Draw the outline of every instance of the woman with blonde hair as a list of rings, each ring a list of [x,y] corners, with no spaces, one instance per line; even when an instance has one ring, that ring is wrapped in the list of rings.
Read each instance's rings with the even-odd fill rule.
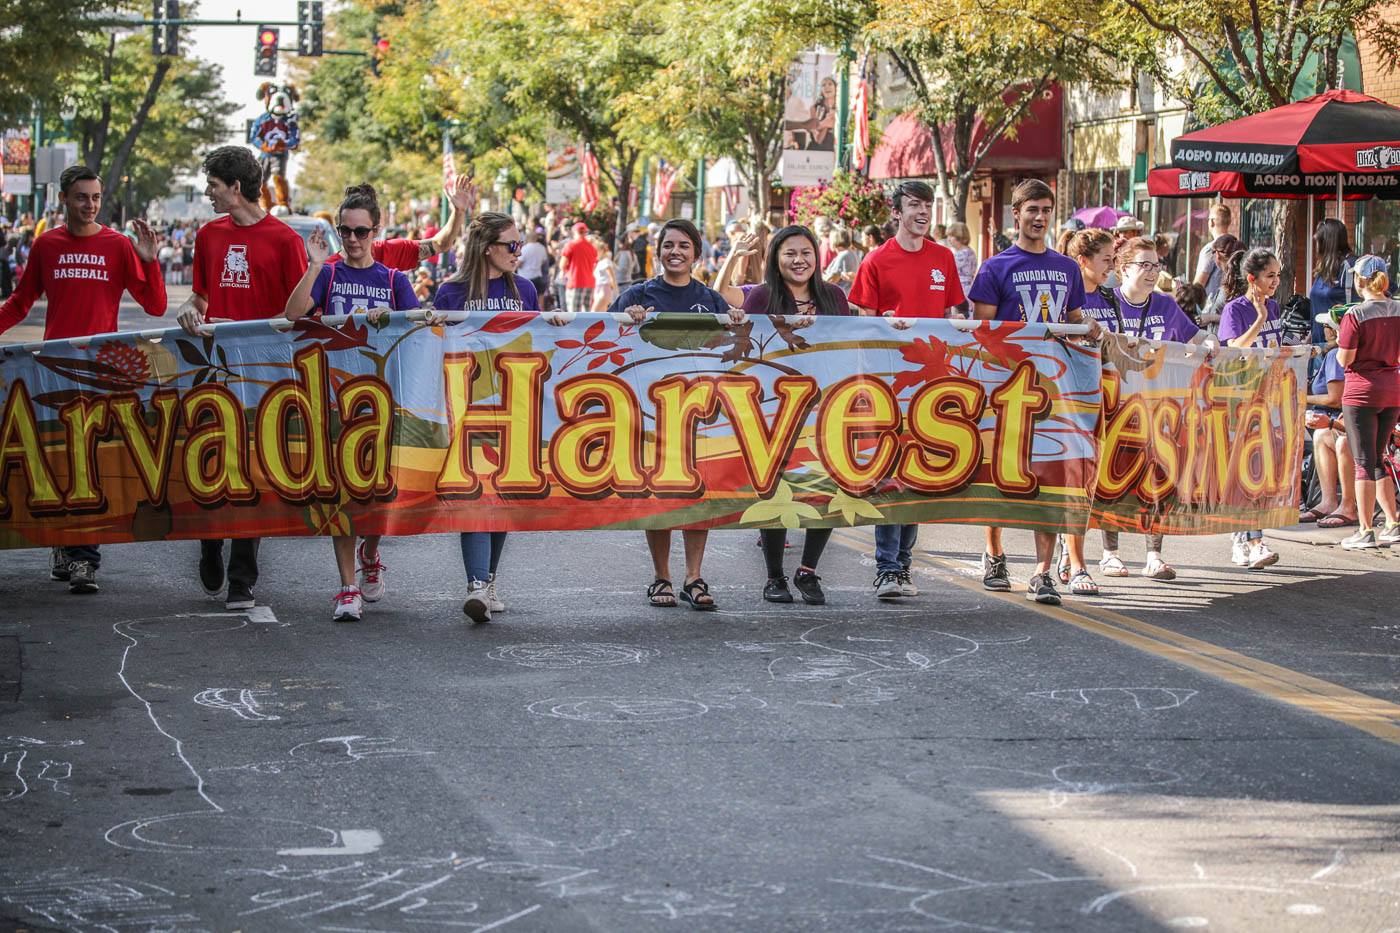
[[[970,248],[971,234],[966,222],[955,221],[947,225],[947,245],[953,252],[955,265],[964,293],[970,288],[976,272],[977,264],[975,252]]]
[[[617,296],[619,289],[617,267],[612,258],[612,254],[605,241],[599,235],[590,235],[589,240],[597,252],[598,257],[594,270],[595,288],[590,310],[600,312],[606,310]]]

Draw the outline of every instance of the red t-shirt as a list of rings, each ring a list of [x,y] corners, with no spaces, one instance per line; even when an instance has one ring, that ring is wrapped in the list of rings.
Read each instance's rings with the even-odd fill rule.
[[[1393,300],[1367,300],[1354,307],[1342,318],[1338,339],[1338,347],[1357,350],[1355,359],[1346,367],[1342,404],[1382,408],[1400,405],[1400,302]]]
[[[142,262],[127,236],[103,226],[97,233],[80,237],[72,235],[64,225],[47,231],[35,240],[24,273],[14,293],[0,308],[0,334],[22,320],[40,295],[48,297],[44,339],[63,339],[118,331],[118,311],[122,292],[128,290],[148,314],[161,317],[166,309],[166,292],[158,261]]]
[[[561,255],[568,260],[566,283],[567,288],[595,288],[594,271],[598,257],[596,249],[585,239],[573,239],[563,247]]]
[[[407,272],[416,269],[420,262],[418,241],[410,239],[397,238],[385,240],[374,240],[371,245],[373,259],[389,268]],[[334,253],[327,260],[328,264],[341,261],[343,257],[341,253]]]
[[[193,291],[208,301],[207,317],[235,320],[253,320],[270,318],[283,314],[288,298],[306,270],[308,263],[306,251],[300,235],[286,224],[269,214],[250,226],[237,226],[227,214],[203,225],[196,234],[193,267]]]
[[[890,311],[901,317],[946,317],[948,309],[963,302],[965,298],[951,250],[925,238],[917,252],[907,251],[893,237],[868,254],[859,266],[854,283],[848,296],[850,303],[880,314]]]

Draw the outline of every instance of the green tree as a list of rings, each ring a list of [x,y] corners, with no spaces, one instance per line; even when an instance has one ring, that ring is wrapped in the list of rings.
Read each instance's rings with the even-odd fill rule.
[[[989,12],[972,0],[879,0],[877,17],[867,27],[870,40],[889,55],[911,85],[919,118],[934,131],[933,151],[940,189],[951,204],[954,220],[964,221],[971,185],[992,147],[1003,138],[1013,137],[1035,101],[1053,82],[1102,84],[1114,78],[1111,61],[1079,37],[1034,19]],[[951,138],[951,160],[941,140],[944,133]],[[984,129],[976,138],[973,131],[980,119]]]
[[[35,102],[58,105],[70,77],[101,44],[104,32],[95,20],[110,13],[116,4],[99,0],[0,0],[0,55],[0,120],[7,126],[27,123]]]

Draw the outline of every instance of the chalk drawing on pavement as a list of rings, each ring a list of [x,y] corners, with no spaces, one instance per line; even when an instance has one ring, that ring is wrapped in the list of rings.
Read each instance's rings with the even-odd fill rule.
[[[190,931],[207,929],[200,917],[179,903],[188,898],[156,884],[116,877],[93,877],[66,870],[30,880],[0,883],[0,914],[17,920],[19,910],[56,927],[78,930],[173,930]]]
[[[658,650],[625,645],[581,642],[577,643],[536,643],[505,645],[491,650],[486,657],[493,660],[510,662],[523,667],[554,670],[587,667],[639,664],[659,654]]]
[[[239,718],[248,721],[280,721],[280,716],[263,712],[258,697],[271,695],[269,691],[240,688],[209,688],[202,691],[194,697],[194,702],[200,705],[233,713]]]
[[[1143,711],[1158,711],[1179,708],[1198,694],[1197,690],[1183,688],[1147,687],[1094,687],[1090,688],[1070,688],[1029,692],[1029,696],[1047,700],[1066,702],[1093,707],[1132,708]]]
[[[683,720],[703,715],[710,710],[707,705],[698,701],[661,697],[603,697],[567,697],[547,699],[531,703],[526,709],[533,715],[590,723],[654,723]]]
[[[48,757],[54,750],[83,745],[81,740],[50,742],[28,736],[12,735],[0,738],[0,803],[15,801],[25,796],[37,786],[48,785],[47,789],[56,794],[71,796],[70,791],[63,785],[72,777],[72,765],[69,761]]]
[[[1091,797],[1128,790],[1161,789],[1181,782],[1185,778],[1176,771],[1140,765],[1071,762],[1057,766],[1046,772],[990,766],[967,766],[964,771],[977,773],[981,778],[974,790],[990,789],[987,781],[992,781],[996,789],[1027,789],[1046,793],[1048,808],[1061,809],[1072,799]],[[996,775],[1013,775],[1012,781],[1016,786],[1007,788],[1005,780],[997,781]],[[909,775],[910,779],[918,782],[917,776]]]

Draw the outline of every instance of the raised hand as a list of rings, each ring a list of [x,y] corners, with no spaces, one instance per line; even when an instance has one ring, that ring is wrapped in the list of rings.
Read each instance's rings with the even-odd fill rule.
[[[318,227],[309,235],[307,245],[308,258],[312,267],[318,267],[324,264],[330,255],[330,247],[323,230]]]
[[[134,219],[132,223],[137,236],[134,246],[136,252],[143,262],[150,262],[156,259],[158,249],[156,235],[147,223],[141,219]]]
[[[450,202],[459,212],[468,213],[474,213],[479,197],[479,190],[474,183],[473,171],[469,170],[464,174],[456,174],[452,184],[444,188],[444,192]]]
[[[758,252],[759,236],[756,234],[748,233],[737,238],[733,245],[733,255],[740,256],[756,255]]]

